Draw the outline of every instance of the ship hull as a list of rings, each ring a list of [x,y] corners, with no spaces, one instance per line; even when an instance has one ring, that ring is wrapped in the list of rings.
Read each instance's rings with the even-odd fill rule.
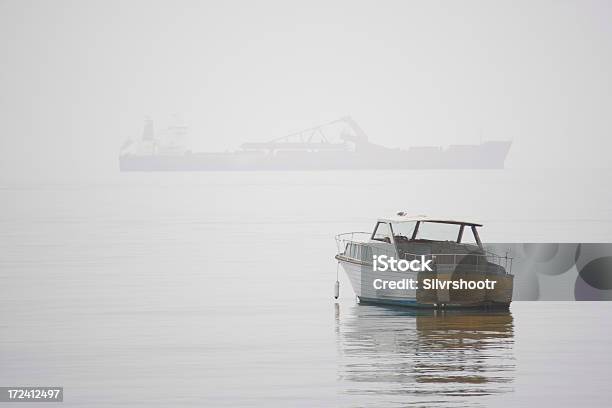
[[[354,170],[379,169],[383,170],[420,169],[499,169],[504,167],[505,160],[510,147],[510,142],[486,142],[479,145],[450,146],[444,149],[434,147],[428,148],[412,148],[407,150],[391,149],[366,149],[354,152],[338,151],[319,151],[315,152],[293,151],[279,151],[272,153],[257,151],[245,151],[230,153],[191,153],[167,155],[159,154],[144,155],[132,154],[124,154],[119,157],[119,166],[121,171],[253,171],[262,170],[266,171],[317,170]]]

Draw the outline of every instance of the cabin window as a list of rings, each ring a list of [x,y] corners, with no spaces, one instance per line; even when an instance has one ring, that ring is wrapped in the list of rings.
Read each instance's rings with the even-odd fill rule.
[[[396,243],[399,243],[411,240],[416,226],[416,222],[401,222],[399,223],[393,223],[392,226],[394,238]]]
[[[362,256],[361,260],[365,262],[371,261],[372,259],[372,251],[371,247],[367,246],[363,246],[362,251]]]
[[[357,257],[357,253],[358,245],[357,245],[354,243],[350,243],[349,245],[349,249],[348,256],[351,258],[356,259]]]
[[[463,232],[462,236],[461,243],[468,244],[472,244],[476,246],[477,242],[474,236],[471,226],[467,225],[466,225]]]
[[[429,222],[421,222],[417,234],[416,239],[439,241],[451,241],[456,242],[459,233],[460,225],[452,224]],[[471,232],[468,227],[465,227],[463,235],[465,240]]]
[[[390,243],[392,242],[392,236],[391,229],[388,223],[380,222],[379,222],[376,227],[372,237],[373,241],[374,240]]]
[[[372,255],[371,248],[360,244],[352,243],[347,243],[346,249],[344,253],[347,257],[364,261],[368,261],[372,259]]]

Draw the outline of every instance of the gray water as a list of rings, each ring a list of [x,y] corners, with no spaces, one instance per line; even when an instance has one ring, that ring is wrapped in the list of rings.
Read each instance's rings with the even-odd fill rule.
[[[484,222],[483,240],[548,242],[612,241],[611,192],[587,181],[593,177],[587,172],[540,171],[535,174],[507,170],[484,172],[460,171],[403,172],[120,174],[107,180],[17,184],[5,183],[0,191],[0,386],[41,385],[63,386],[65,406],[515,406],[520,405],[607,406],[611,397],[610,302],[515,302],[508,313],[434,313],[356,304],[348,280],[340,274],[341,296],[337,303],[331,295],[336,275],[334,234],[371,229],[374,218],[402,209],[409,212],[469,217]]]

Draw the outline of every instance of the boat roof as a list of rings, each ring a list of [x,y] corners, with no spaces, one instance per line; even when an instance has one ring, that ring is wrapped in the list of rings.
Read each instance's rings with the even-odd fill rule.
[[[409,222],[429,222],[451,224],[464,225],[482,227],[482,224],[468,221],[464,221],[455,219],[431,217],[424,215],[411,215],[401,211],[389,217],[377,219],[380,222],[396,223]]]

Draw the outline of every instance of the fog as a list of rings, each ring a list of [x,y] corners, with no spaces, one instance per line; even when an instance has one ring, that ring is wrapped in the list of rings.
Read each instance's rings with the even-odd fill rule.
[[[0,180],[68,179],[76,176],[101,178],[118,173],[117,156],[123,140],[140,135],[144,118],[150,115],[158,128],[168,125],[176,114],[190,127],[190,146],[196,150],[232,150],[245,141],[266,140],[350,114],[377,144],[405,148],[415,144],[441,145],[510,139],[515,141],[505,164],[511,168],[548,167],[607,167],[612,121],[612,81],[612,3],[605,1],[495,1],[436,2],[432,1],[261,2],[45,1],[1,1],[0,6],[0,150]]]

